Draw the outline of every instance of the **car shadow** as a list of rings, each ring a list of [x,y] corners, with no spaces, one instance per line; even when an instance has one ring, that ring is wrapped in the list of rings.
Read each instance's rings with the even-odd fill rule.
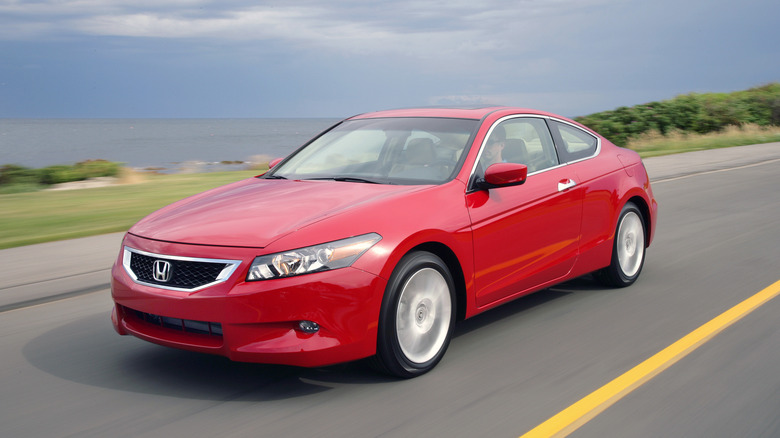
[[[313,369],[288,366],[233,362],[224,357],[191,352],[159,346],[128,336],[120,336],[112,329],[108,312],[82,318],[54,328],[30,340],[22,349],[22,353],[28,362],[40,370],[57,377],[81,384],[122,391],[195,399],[223,401],[237,399],[253,401],[271,401],[305,396],[333,389],[331,383],[376,384],[391,382],[396,379],[381,375],[369,369],[362,361]]]
[[[123,337],[114,333],[107,312],[82,318],[54,328],[34,338],[23,347],[22,352],[28,362],[40,370],[63,379],[92,386],[123,391],[193,399],[224,401],[232,400],[267,401],[302,397],[327,391],[341,385],[392,384],[400,379],[383,375],[370,368],[365,360],[313,369],[285,366],[235,362],[221,357],[158,346],[129,336]],[[455,330],[455,338],[477,330],[485,331],[485,336],[490,336],[489,329],[491,325],[505,319],[514,317],[573,293],[604,290],[591,280],[583,277],[518,299],[457,324]]]
[[[458,323],[455,328],[454,338],[468,334],[476,330],[481,330],[490,325],[508,318],[513,318],[536,307],[541,306],[574,293],[605,291],[604,287],[594,280],[591,276],[587,275],[519,298]]]

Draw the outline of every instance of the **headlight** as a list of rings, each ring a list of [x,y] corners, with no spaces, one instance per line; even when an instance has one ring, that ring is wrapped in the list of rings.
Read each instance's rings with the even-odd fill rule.
[[[248,272],[247,281],[255,281],[287,277],[328,270],[341,268],[349,266],[356,261],[359,257],[380,240],[381,236],[375,233],[363,235],[332,242],[322,244],[279,253],[261,256],[255,258]]]

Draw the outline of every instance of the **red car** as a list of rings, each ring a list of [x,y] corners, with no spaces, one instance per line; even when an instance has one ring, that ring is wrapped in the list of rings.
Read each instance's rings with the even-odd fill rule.
[[[628,286],[638,278],[655,230],[657,207],[645,168],[636,152],[617,147],[583,125],[549,113],[517,108],[493,107],[474,109],[404,109],[363,114],[342,121],[310,141],[261,176],[233,183],[180,201],[151,214],[130,229],[112,271],[113,323],[117,332],[167,346],[226,356],[232,360],[313,367],[367,358],[381,370],[402,377],[413,377],[431,370],[445,354],[456,320],[467,318],[521,296],[591,272],[607,286]]]

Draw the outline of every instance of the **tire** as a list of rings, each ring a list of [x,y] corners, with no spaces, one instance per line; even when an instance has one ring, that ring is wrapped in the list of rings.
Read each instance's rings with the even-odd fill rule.
[[[404,378],[412,378],[423,374],[433,369],[444,356],[452,335],[456,310],[454,282],[448,268],[440,258],[430,252],[418,251],[407,254],[401,259],[390,278],[384,296],[379,319],[376,356],[372,358],[372,365],[379,370],[392,375]]]
[[[604,285],[614,287],[625,287],[634,283],[640,275],[644,263],[646,252],[646,224],[643,214],[635,204],[629,202],[623,208],[620,215],[613,240],[613,248],[611,262],[609,266],[597,272],[595,276]]]

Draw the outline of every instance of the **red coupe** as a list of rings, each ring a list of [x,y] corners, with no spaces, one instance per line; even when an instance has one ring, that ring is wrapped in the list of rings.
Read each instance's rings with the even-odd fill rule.
[[[637,153],[617,147],[593,131],[569,119],[541,111],[503,107],[471,109],[407,109],[369,113],[346,119],[324,132],[261,175],[181,200],[146,217],[128,231],[112,271],[113,323],[117,332],[167,346],[227,356],[231,360],[315,367],[369,357],[376,368],[401,377],[413,377],[429,371],[442,359],[452,336],[454,323],[529,293],[590,273],[607,286],[628,286],[638,278],[656,226],[657,207],[646,171]]]

